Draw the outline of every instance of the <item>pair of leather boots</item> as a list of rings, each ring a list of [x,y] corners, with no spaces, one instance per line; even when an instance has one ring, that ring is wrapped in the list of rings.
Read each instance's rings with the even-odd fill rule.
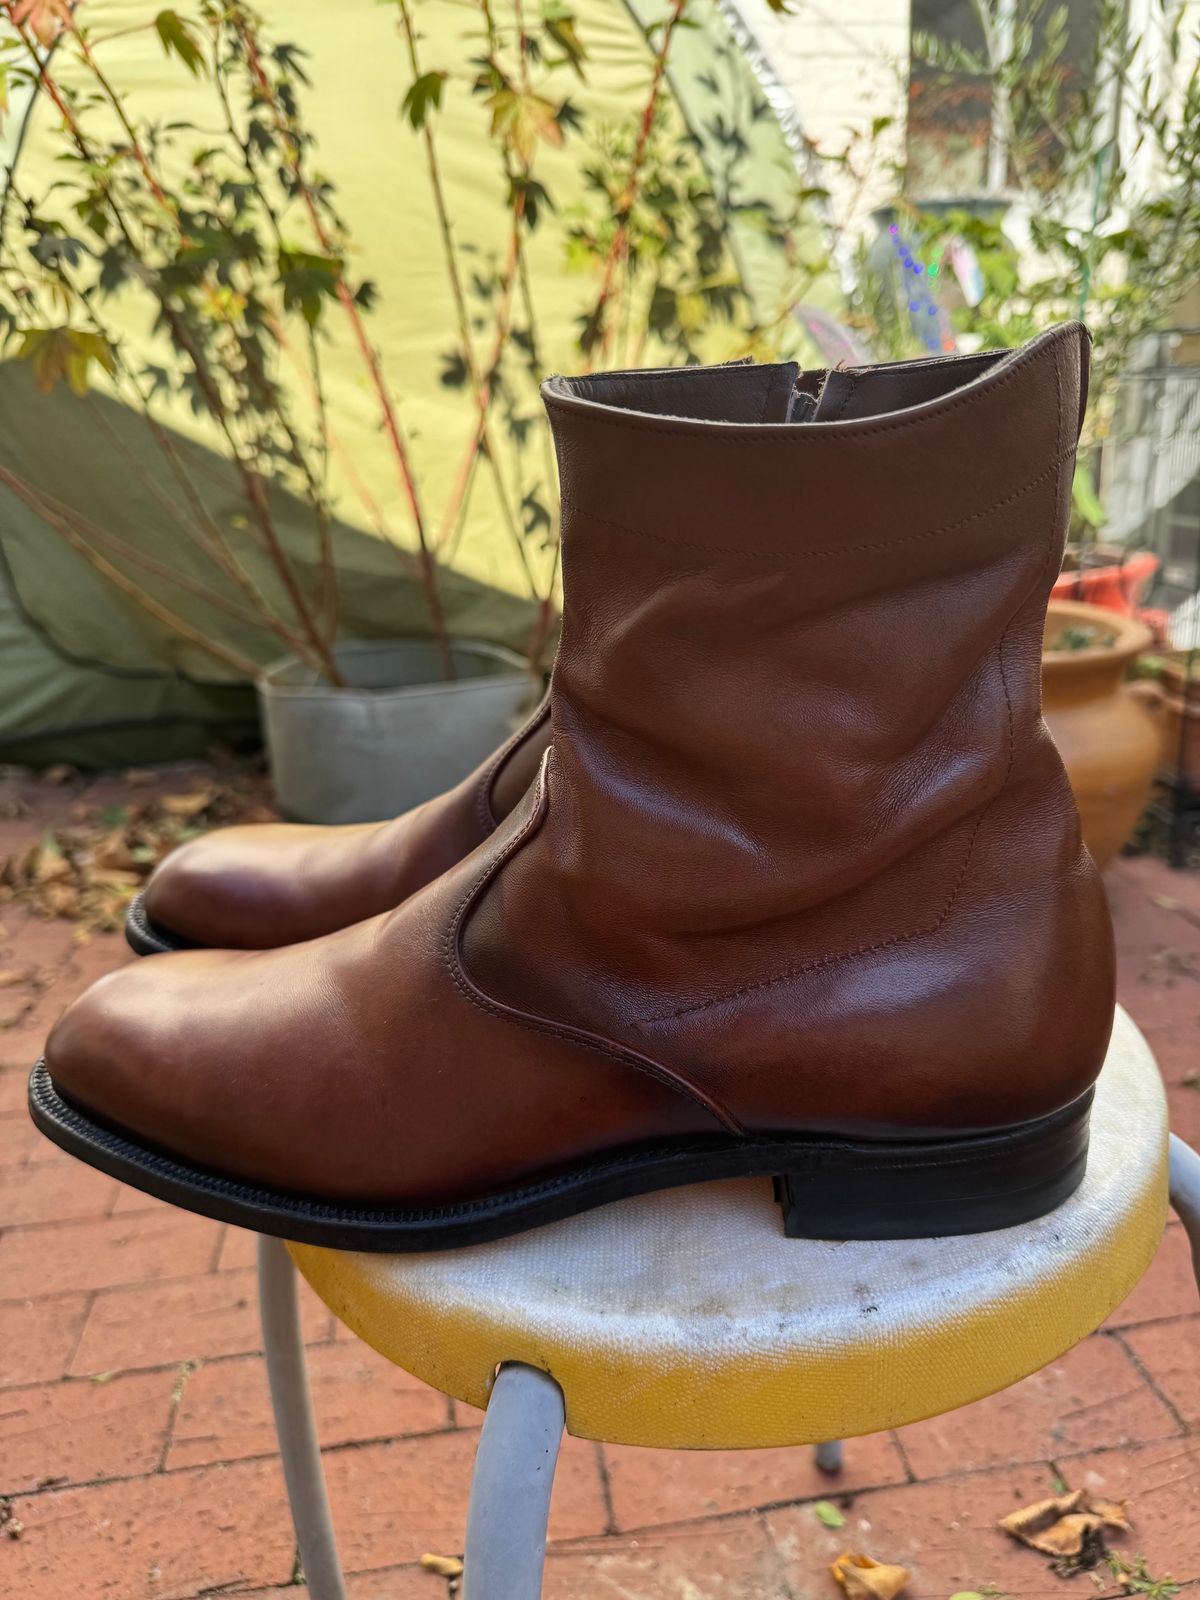
[[[106,977],[64,1013],[31,1080],[31,1112],[50,1137],[99,1168],[194,1211],[298,1240],[356,1249],[426,1249],[480,1242],[653,1188],[736,1175],[774,1177],[788,1232],[811,1237],[907,1238],[1008,1226],[1048,1212],[1082,1179],[1092,1087],[1106,1051],[1115,1000],[1111,924],[1060,761],[1040,717],[1040,661],[1046,602],[1061,559],[1087,374],[1087,333],[1067,324],[1014,351],[816,373],[753,364],[550,379],[543,392],[557,448],[563,501],[563,631],[548,702],[491,762],[448,795],[381,827],[236,829],[188,845],[158,870],[130,921],[135,947],[167,952]]]

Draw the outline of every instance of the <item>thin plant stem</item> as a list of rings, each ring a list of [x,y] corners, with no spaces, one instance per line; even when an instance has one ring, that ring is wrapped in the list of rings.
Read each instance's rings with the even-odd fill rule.
[[[470,321],[431,119],[427,115],[421,129],[427,169],[442,246],[447,277],[452,297],[461,352],[480,421],[477,450],[482,449],[491,468],[501,512],[532,593],[536,594],[536,587],[489,426],[490,390],[479,370],[470,329]],[[422,75],[414,21],[408,0],[399,0],[401,24],[414,81]],[[443,518],[437,547],[443,550],[455,531],[466,499],[466,485],[457,487]]]
[[[210,542],[199,535],[176,501],[151,473],[146,472],[136,454],[89,395],[86,400],[94,423],[109,439],[113,447],[128,464],[167,515],[171,517],[192,546],[214,562],[228,575],[228,569],[218,559]],[[231,614],[260,625],[264,623],[291,648],[304,647],[303,639],[289,630],[277,617],[272,616],[267,605],[256,598],[253,609],[230,602],[220,602]],[[174,569],[165,568],[165,575],[174,578]],[[110,537],[102,530],[98,530],[102,537]]]
[[[380,409],[385,433],[393,453],[418,540],[420,569],[433,637],[447,680],[455,676],[439,585],[437,567],[427,530],[418,487],[399,420],[377,356],[340,264],[336,264],[334,289],[347,317]],[[256,39],[243,7],[235,6],[231,12],[232,23],[243,47],[251,74],[280,134],[284,157],[321,249],[336,263],[336,251],[299,159],[281,106],[261,62]]]
[[[475,397],[476,404],[473,431],[462,457],[451,494],[444,511],[440,542],[448,539],[457,523],[471,478],[474,464],[488,436],[488,416],[495,383],[509,338],[515,285],[521,246],[521,230],[525,204],[524,192],[519,190],[515,197],[507,256],[499,281],[494,336],[488,362],[480,378]],[[532,577],[524,551],[523,543],[519,543],[527,577],[532,585]]]
[[[243,458],[230,424],[227,409],[208,366],[179,313],[161,294],[156,294],[165,321],[178,347],[187,355],[210,411],[230,447],[249,507],[302,627],[331,682],[341,687],[346,683],[333,656],[319,632],[276,531],[263,482],[256,470]],[[74,113],[23,25],[14,20],[11,0],[4,9],[37,69],[39,80],[64,121],[83,159],[94,164],[94,154]],[[140,256],[133,234],[110,185],[104,185],[103,192],[110,212],[131,251]],[[138,162],[145,172],[148,163],[143,151]],[[129,126],[121,110],[123,125]]]
[[[142,588],[96,551],[65,521],[60,521],[38,493],[0,464],[0,482],[66,540],[88,564],[135,601],[137,605],[177,634],[224,662],[245,677],[254,678],[258,671],[257,664],[201,632],[181,617],[149,596]]]
[[[671,44],[688,0],[672,0],[671,10],[663,26],[662,38],[655,54],[651,82],[639,125],[616,226],[603,266],[599,293],[590,320],[597,330],[597,340],[602,356],[606,356],[611,343],[609,305],[614,293],[618,270],[622,267],[629,242],[629,220],[638,197],[647,150],[661,96]],[[589,353],[585,370],[591,371],[594,364]]]

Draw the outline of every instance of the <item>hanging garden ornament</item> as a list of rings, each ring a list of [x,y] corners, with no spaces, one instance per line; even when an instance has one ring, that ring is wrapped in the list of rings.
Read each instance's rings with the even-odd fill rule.
[[[895,255],[895,266],[901,279],[905,306],[912,331],[919,343],[929,352],[954,349],[955,345],[948,319],[933,295],[939,271],[937,263],[927,264],[905,240],[898,224],[893,222],[888,229]]]
[[[974,248],[961,237],[956,236],[949,242],[948,249],[951,265],[966,304],[972,308],[978,306],[982,300],[985,288],[984,275]]]

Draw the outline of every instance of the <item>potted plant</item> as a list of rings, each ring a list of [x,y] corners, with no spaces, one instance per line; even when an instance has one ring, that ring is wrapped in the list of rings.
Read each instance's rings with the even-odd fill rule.
[[[186,561],[100,524],[19,461],[0,470],[0,483],[194,659],[202,652],[232,675],[256,678],[280,802],[289,814],[330,822],[393,810],[466,769],[498,742],[539,689],[556,626],[558,512],[552,452],[536,392],[546,366],[530,237],[557,234],[556,280],[569,269],[580,283],[574,362],[586,368],[755,354],[770,358],[798,332],[786,309],[773,321],[753,308],[739,273],[730,229],[760,231],[796,281],[809,286],[828,263],[794,247],[810,240],[812,195],[800,177],[779,205],[767,205],[743,153],[707,130],[721,152],[706,168],[671,99],[668,56],[690,21],[680,0],[645,30],[645,91],[617,118],[605,94],[584,114],[570,95],[588,76],[588,51],[568,6],[495,8],[485,0],[440,18],[392,0],[403,161],[423,175],[422,220],[432,220],[437,253],[424,286],[441,346],[437,422],[431,425],[371,337],[376,286],[354,270],[356,248],[306,121],[303,51],[265,35],[261,18],[239,0],[200,0],[148,15],[140,27],[159,43],[190,97],[174,120],[136,109],[106,51],[140,25],[105,33],[88,0],[0,0],[11,31],[0,65],[44,106],[40,138],[57,142],[53,175],[32,189],[14,162],[0,207],[0,309],[9,346],[43,387],[114,400],[144,424],[157,453],[151,474],[130,463],[140,501],[156,501],[186,540]],[[482,502],[507,542],[508,573],[527,586],[526,658],[453,634],[462,592],[453,560]],[[339,508],[351,498],[423,601],[409,641],[346,639]],[[495,205],[487,216],[453,214],[458,153],[443,161],[442,128],[449,113],[478,119],[472,165],[490,164]],[[374,419],[370,491],[343,445],[337,409],[348,393]],[[565,173],[568,140],[580,194],[563,204],[547,185]],[[336,389],[328,385],[330,348],[357,364]],[[185,403],[192,411],[186,440],[170,425]],[[198,471],[196,435],[211,456]]]
[[[1043,714],[1064,763],[1080,813],[1085,841],[1098,866],[1104,866],[1123,847],[1146,804],[1165,744],[1160,697],[1150,682],[1126,682],[1131,667],[1152,640],[1149,628],[1137,619],[1081,602],[1052,600],[1048,609],[1043,650]]]
[[[138,118],[106,71],[87,5],[34,7],[6,0],[8,75],[45,98],[55,112],[63,177],[34,195],[10,172],[0,219],[0,284],[10,346],[45,393],[63,384],[84,398],[96,381],[143,419],[159,451],[154,470],[129,453],[139,492],[158,501],[185,537],[187,561],[167,562],[95,523],[55,492],[5,465],[0,482],[93,568],[189,646],[256,680],[280,806],[287,814],[328,823],[388,816],[457,780],[507,735],[538,691],[527,662],[508,649],[448,635],[439,540],[431,527],[397,405],[366,325],[376,290],[351,272],[352,242],[328,183],[318,175],[301,112],[302,54],[292,45],[263,39],[258,16],[241,3],[201,3],[190,19],[168,9],[146,19],[169,59],[211,88],[211,123],[162,126]],[[409,541],[378,527],[424,598],[427,639],[359,642],[341,640],[337,528],[329,481],[337,441],[323,389],[321,346],[335,320],[361,359],[361,379],[409,513]],[[232,473],[233,508],[228,488],[163,419],[161,402],[182,397]],[[156,327],[159,359],[149,360],[109,309],[118,294],[141,296]],[[297,501],[310,522],[313,552],[298,553],[283,531],[283,504]],[[549,586],[540,595],[535,664],[552,624]],[[481,414],[470,459],[488,448],[488,423]],[[225,617],[239,624],[236,644],[222,633]],[[299,385],[280,376],[298,366]],[[456,523],[465,490],[447,517]]]
[[[1196,650],[1177,650],[1162,654],[1142,657],[1139,667],[1148,703],[1159,707],[1163,725],[1160,775],[1169,783],[1180,783],[1191,793],[1200,792],[1200,656]]]

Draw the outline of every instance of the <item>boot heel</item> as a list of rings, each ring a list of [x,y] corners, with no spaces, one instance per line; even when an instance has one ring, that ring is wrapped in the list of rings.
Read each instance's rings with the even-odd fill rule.
[[[1091,1096],[1090,1092],[1050,1117],[997,1132],[953,1138],[898,1142],[814,1142],[774,1180],[775,1197],[782,1210],[785,1234],[790,1238],[884,1240],[968,1234],[1013,1226],[1041,1217],[1062,1203],[1081,1183],[1086,1167]]]

